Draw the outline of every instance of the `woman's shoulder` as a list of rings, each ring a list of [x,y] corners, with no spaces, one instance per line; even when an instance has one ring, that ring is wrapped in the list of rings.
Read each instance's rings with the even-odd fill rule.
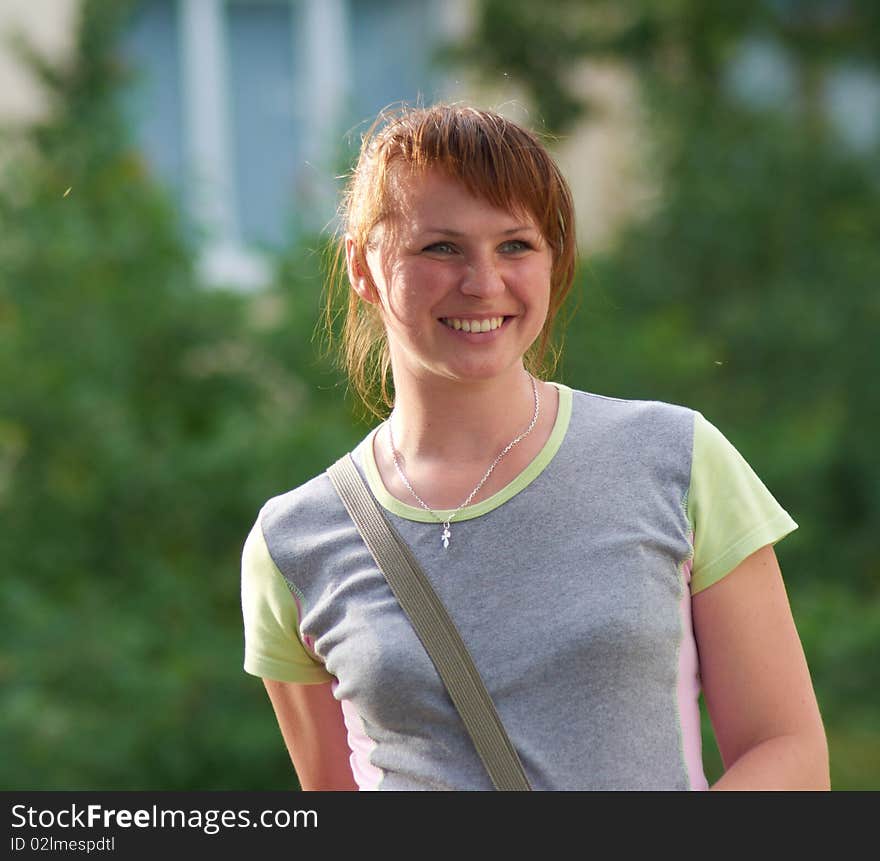
[[[264,521],[268,518],[277,518],[281,516],[288,516],[295,517],[316,506],[324,506],[334,491],[325,470],[306,481],[292,488],[270,497],[264,503],[260,511],[260,517]]]
[[[689,406],[655,399],[643,398],[625,398],[576,389],[571,389],[573,415],[593,426],[602,425],[615,429],[626,427],[636,432],[642,430],[653,434],[662,428],[688,435],[692,434],[695,420],[699,413]]]
[[[684,411],[692,415],[696,412],[686,405],[650,398],[629,398],[599,393],[575,388],[571,388],[572,396],[574,400],[581,400],[597,407],[602,406],[610,410],[626,410],[630,411],[643,410],[666,411]]]

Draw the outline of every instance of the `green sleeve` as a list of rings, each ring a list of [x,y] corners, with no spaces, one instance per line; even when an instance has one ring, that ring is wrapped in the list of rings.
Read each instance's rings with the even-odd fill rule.
[[[242,556],[241,579],[241,598],[245,643],[244,670],[250,674],[278,681],[301,683],[322,683],[333,679],[317,658],[311,655],[299,636],[299,608],[286,582],[269,554],[258,518],[245,543]]]
[[[740,454],[718,429],[699,413],[695,413],[692,468],[687,503],[688,518],[693,528],[694,555],[691,582],[691,593],[695,594],[721,579],[755,551],[766,545],[775,543],[797,528],[797,524],[779,504]]]

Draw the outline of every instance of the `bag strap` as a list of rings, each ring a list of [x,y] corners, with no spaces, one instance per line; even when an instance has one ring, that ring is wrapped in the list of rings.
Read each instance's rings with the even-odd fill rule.
[[[466,647],[445,608],[408,547],[392,529],[357,470],[348,453],[326,470],[332,483],[376,562],[434,664],[497,790],[520,791],[531,789],[518,756],[502,725],[500,718]]]

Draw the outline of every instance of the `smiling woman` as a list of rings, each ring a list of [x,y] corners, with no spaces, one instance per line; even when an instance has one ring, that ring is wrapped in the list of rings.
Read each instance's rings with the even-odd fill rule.
[[[362,301],[376,305],[383,322],[398,405],[403,388],[430,386],[433,397],[442,397],[444,392],[460,394],[459,382],[503,382],[508,391],[521,385],[524,376],[522,358],[539,336],[547,320],[553,260],[551,251],[529,214],[515,214],[478,197],[441,168],[421,170],[398,166],[395,180],[399,207],[372,228],[362,253],[351,234],[346,241],[349,278],[356,294]]]
[[[548,247],[552,260],[549,307],[540,335],[524,356],[525,368],[537,375],[551,375],[554,367],[550,354],[554,324],[572,286],[575,260],[574,206],[568,185],[537,135],[496,114],[462,106],[447,110],[402,110],[399,115],[381,115],[365,137],[358,162],[340,206],[345,237],[340,242],[338,264],[328,283],[328,329],[339,305],[347,307],[343,337],[344,363],[353,387],[368,406],[382,419],[391,407],[391,362],[380,305],[367,302],[341,276],[345,260],[350,274],[353,264],[367,287],[373,275],[365,257],[380,236],[407,231],[411,243],[416,224],[409,224],[410,206],[422,205],[420,229],[435,231],[421,237],[426,255],[432,242],[434,255],[454,254],[461,232],[431,216],[438,214],[416,180],[421,179],[443,186],[444,178],[458,181],[445,189],[452,196],[464,194],[505,221],[504,228],[525,230],[524,243]],[[502,236],[512,242],[508,251],[519,245],[514,235]]]
[[[357,474],[446,607],[476,665],[533,789],[706,789],[700,750],[699,693],[704,693],[727,770],[715,788],[820,788],[828,785],[827,747],[813,689],[771,544],[797,527],[727,440],[700,414],[683,406],[603,397],[539,378],[553,323],[571,287],[575,255],[573,213],[568,186],[537,136],[492,112],[442,105],[383,117],[366,137],[345,198],[338,258],[347,278],[344,359],[354,386],[383,419],[350,454]],[[493,785],[436,670],[325,472],[308,482],[265,503],[244,546],[242,573],[246,671],[263,678],[301,784],[306,789],[490,789]],[[369,401],[372,386],[382,391],[380,402]]]

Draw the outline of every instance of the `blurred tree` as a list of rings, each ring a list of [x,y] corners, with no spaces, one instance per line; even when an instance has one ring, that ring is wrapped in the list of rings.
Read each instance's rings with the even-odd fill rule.
[[[311,339],[320,293],[315,256],[293,251],[280,269],[277,284],[258,298],[201,287],[194,273],[193,253],[169,201],[132,145],[116,102],[127,75],[114,54],[127,5],[88,0],[82,6],[75,63],[62,71],[25,48],[31,66],[51,95],[52,111],[43,123],[5,132],[4,172],[0,188],[0,547],[4,565],[0,724],[8,749],[1,778],[5,788],[65,789],[280,788],[296,784],[260,682],[243,674],[238,572],[241,546],[263,500],[300,482],[359,437],[333,375],[313,357]]]
[[[503,72],[524,87],[550,131],[568,134],[588,111],[571,72],[593,63],[615,63],[635,72],[640,83],[645,148],[658,190],[648,210],[634,215],[610,249],[581,267],[580,287],[587,297],[568,332],[564,372],[571,384],[625,397],[657,398],[692,405],[723,429],[801,525],[778,549],[832,741],[834,785],[862,789],[880,781],[880,663],[876,659],[880,613],[880,573],[874,541],[880,527],[880,465],[875,452],[880,412],[880,292],[880,121],[868,146],[855,147],[836,117],[829,84],[840,70],[859,68],[880,93],[880,6],[870,0],[754,0],[733,4],[655,0],[554,0],[537,6],[524,0],[484,0],[477,4],[476,28],[468,44],[453,53],[482,69],[491,81]]]

